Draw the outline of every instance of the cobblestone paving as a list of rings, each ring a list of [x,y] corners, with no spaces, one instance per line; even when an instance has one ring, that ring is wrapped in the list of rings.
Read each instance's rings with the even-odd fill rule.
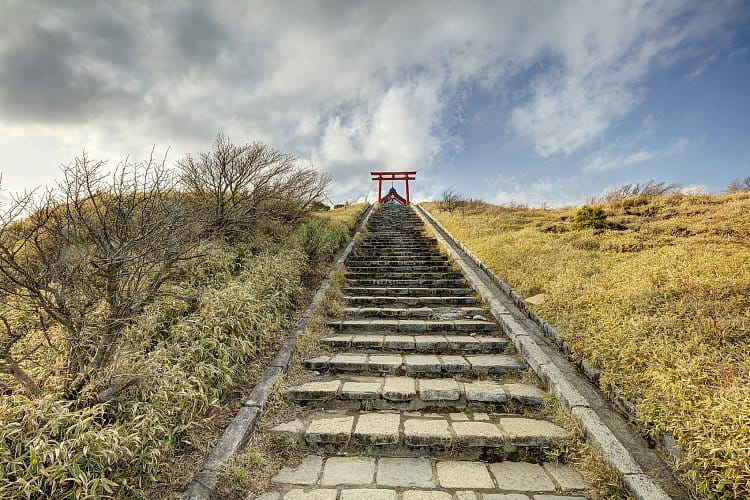
[[[347,260],[347,284],[343,289],[346,305],[341,318],[329,324],[337,334],[321,340],[331,353],[304,362],[304,366],[318,375],[314,381],[287,389],[286,397],[297,404],[317,410],[272,429],[310,452],[299,465],[282,469],[273,479],[274,489],[257,497],[264,500],[320,499],[333,500],[441,500],[547,500],[588,498],[591,492],[581,477],[569,466],[545,462],[541,449],[569,436],[567,431],[537,414],[545,394],[518,355],[464,279],[438,250],[435,241],[424,233],[421,221],[409,206],[383,206],[370,218],[369,234]]]

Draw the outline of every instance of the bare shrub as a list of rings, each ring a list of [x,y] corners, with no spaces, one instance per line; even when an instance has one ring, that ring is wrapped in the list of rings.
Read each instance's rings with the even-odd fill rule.
[[[55,187],[40,194],[33,192],[15,197],[0,214],[0,294],[3,300],[0,315],[4,327],[0,339],[0,370],[14,377],[32,394],[38,393],[41,382],[58,375],[66,395],[74,399],[115,357],[124,330],[154,299],[175,265],[197,244],[196,232],[190,227],[183,201],[175,190],[172,174],[152,157],[141,163],[121,162],[110,176],[103,172],[107,162],[91,160],[85,153],[72,163],[62,167],[63,178]],[[36,380],[20,367],[23,361],[34,361],[36,351],[55,353],[62,362],[60,366],[36,364]]]
[[[732,181],[727,188],[725,192],[728,193],[735,193],[750,192],[750,176],[744,178],[737,178]]]
[[[646,204],[653,197],[677,193],[681,187],[679,184],[660,182],[652,180],[643,183],[625,184],[611,190],[604,194],[600,200],[600,202],[612,207],[628,207]]]
[[[440,210],[447,211],[452,211],[459,207],[465,200],[463,196],[461,195],[451,186],[444,189],[441,195],[441,201],[438,202]]]
[[[189,154],[177,162],[180,173],[180,181],[190,195],[198,214],[203,214],[202,220],[213,233],[231,238],[252,230],[260,218],[289,222],[296,220],[323,198],[331,179],[328,175],[323,175],[311,168],[299,168],[294,156],[272,148],[260,142],[238,146],[220,133],[209,152],[199,153],[196,158]]]

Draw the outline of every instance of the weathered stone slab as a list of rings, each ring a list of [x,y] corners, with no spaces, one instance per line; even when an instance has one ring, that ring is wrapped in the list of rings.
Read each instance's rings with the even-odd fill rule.
[[[352,337],[352,346],[356,348],[364,349],[371,348],[379,348],[383,346],[384,339],[384,335],[356,335]]]
[[[449,446],[452,441],[452,435],[447,420],[435,419],[406,419],[404,422],[404,441],[407,446]]]
[[[401,320],[399,323],[399,331],[406,332],[425,332],[427,329],[427,323],[423,320]]]
[[[340,498],[342,500],[397,500],[397,494],[395,490],[375,489],[345,489],[347,490],[342,490]]]
[[[396,487],[431,488],[435,488],[435,481],[430,460],[426,458],[382,458],[378,460],[377,469],[376,482],[379,486]]]
[[[483,332],[496,330],[497,326],[493,323],[488,321],[474,320],[455,320],[454,323],[456,331],[477,332]]]
[[[452,500],[452,496],[448,493],[443,492],[439,491],[426,491],[412,490],[408,490],[403,493],[403,500]]]
[[[440,357],[443,363],[443,368],[446,372],[453,373],[459,373],[466,372],[470,370],[470,365],[463,356],[455,355],[443,355]]]
[[[442,370],[442,366],[437,356],[431,355],[404,355],[404,365],[407,373],[411,374],[414,373],[440,373]]]
[[[543,400],[545,396],[545,392],[534,386],[527,384],[504,384],[503,387],[509,397],[525,404],[540,404]]]
[[[447,348],[448,342],[445,336],[433,335],[421,335],[414,337],[415,343],[415,349],[419,351],[435,351]]]
[[[511,490],[529,492],[555,492],[555,485],[547,474],[542,466],[535,464],[520,462],[503,461],[505,462],[489,464],[489,468],[497,483],[498,487],[502,490]]]
[[[344,353],[340,353],[331,357],[329,363],[332,368],[344,371],[361,371],[367,369],[367,355]]]
[[[292,489],[284,495],[283,500],[336,500],[338,492],[334,489],[314,489],[306,492],[304,489]]]
[[[351,346],[352,335],[333,335],[335,336],[326,337],[321,339],[321,343],[328,345],[335,348],[347,348]]]
[[[382,398],[392,401],[408,401],[416,397],[415,379],[408,377],[385,377],[385,382],[382,391]]]
[[[496,403],[503,403],[507,401],[508,396],[502,384],[489,381],[476,381],[478,382],[464,383],[464,390],[467,400],[471,402]]]
[[[403,363],[402,357],[399,355],[370,355],[369,366],[370,371],[382,373],[396,373],[401,367]]]
[[[354,422],[354,417],[350,416],[344,417],[329,417],[321,418],[311,421],[305,432],[305,440],[310,443],[347,443],[349,440]]]
[[[466,358],[471,365],[472,371],[483,374],[496,375],[513,371],[525,370],[526,366],[520,359],[514,356],[498,354],[499,355],[467,355]]]
[[[462,335],[456,335],[454,336],[450,336],[448,340],[450,347],[455,350],[474,350],[479,349],[481,345],[481,341],[474,337]]]
[[[331,358],[330,356],[326,355],[323,355],[307,360],[304,363],[307,368],[311,370],[315,370],[320,371],[328,368],[328,364]]]
[[[508,440],[508,436],[502,432],[497,426],[488,422],[466,421],[468,422],[453,422],[452,426],[456,435],[455,444],[465,446],[475,446],[498,447],[502,446]]]
[[[580,496],[574,496],[572,497],[570,496],[556,495],[540,494],[538,495],[534,495],[533,498],[535,500],[587,500],[586,497]],[[656,497],[647,497],[642,500],[656,500]]]
[[[457,401],[460,397],[460,390],[459,385],[454,379],[424,379],[419,381],[419,392],[420,398],[424,401]]]
[[[309,382],[295,387],[291,387],[286,391],[289,397],[296,400],[326,400],[335,398],[341,385],[341,381],[337,380],[331,380],[333,381],[313,382]]]
[[[329,457],[325,462],[322,476],[320,484],[324,486],[349,485],[372,485],[375,471],[375,459],[364,457]]]
[[[293,468],[287,467],[283,468],[272,478],[272,482],[284,484],[311,485],[316,484],[321,473],[323,461],[320,456],[310,455],[303,459],[297,467]]]
[[[415,341],[413,336],[403,335],[386,335],[384,339],[384,348],[398,350],[411,350],[415,349]]]
[[[564,429],[548,421],[526,418],[501,418],[498,422],[502,430],[510,436],[511,443],[522,446],[538,446],[548,444],[568,437],[569,433]]]
[[[272,428],[270,432],[288,437],[292,439],[298,439],[303,433],[305,429],[305,424],[300,420],[296,419],[289,422],[283,423]]]
[[[439,483],[441,487],[453,489],[490,489],[494,488],[494,484],[485,464],[479,462],[459,461],[441,461],[436,464],[436,469]]]
[[[400,419],[400,415],[393,413],[364,413],[359,416],[357,422],[354,432],[354,438],[359,442],[367,444],[379,445],[390,444],[398,444],[400,437],[399,433]]]
[[[342,399],[358,400],[365,399],[379,399],[382,382],[344,382],[341,388],[341,395]]]

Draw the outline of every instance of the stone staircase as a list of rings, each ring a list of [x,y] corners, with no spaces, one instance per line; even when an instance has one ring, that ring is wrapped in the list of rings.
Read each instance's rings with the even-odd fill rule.
[[[590,491],[579,475],[567,466],[544,462],[544,448],[570,436],[566,430],[539,415],[545,393],[469,285],[438,250],[436,242],[425,234],[421,220],[409,206],[384,205],[370,217],[368,236],[347,259],[347,285],[343,289],[346,305],[341,319],[328,324],[337,334],[321,340],[331,353],[304,361],[304,367],[318,374],[313,381],[287,389],[286,398],[313,411],[298,419],[277,426],[271,431],[288,438],[310,453],[298,467],[284,468],[272,479],[278,488],[259,497],[263,499],[375,499],[542,500],[586,498]]]

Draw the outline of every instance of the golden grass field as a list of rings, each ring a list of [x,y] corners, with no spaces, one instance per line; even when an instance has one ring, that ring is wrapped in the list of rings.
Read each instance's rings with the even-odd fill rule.
[[[612,229],[574,231],[574,209],[533,209],[496,206],[470,201],[451,211],[440,210],[440,203],[425,203],[425,207],[497,274],[526,297],[543,294],[543,303],[528,307],[555,326],[579,359],[588,359],[603,371],[599,382],[604,391],[614,391],[635,402],[638,418],[655,438],[663,433],[673,437],[682,455],[675,468],[690,480],[699,494],[711,498],[750,498],[750,193],[718,195],[671,195],[623,200],[605,207]]]

